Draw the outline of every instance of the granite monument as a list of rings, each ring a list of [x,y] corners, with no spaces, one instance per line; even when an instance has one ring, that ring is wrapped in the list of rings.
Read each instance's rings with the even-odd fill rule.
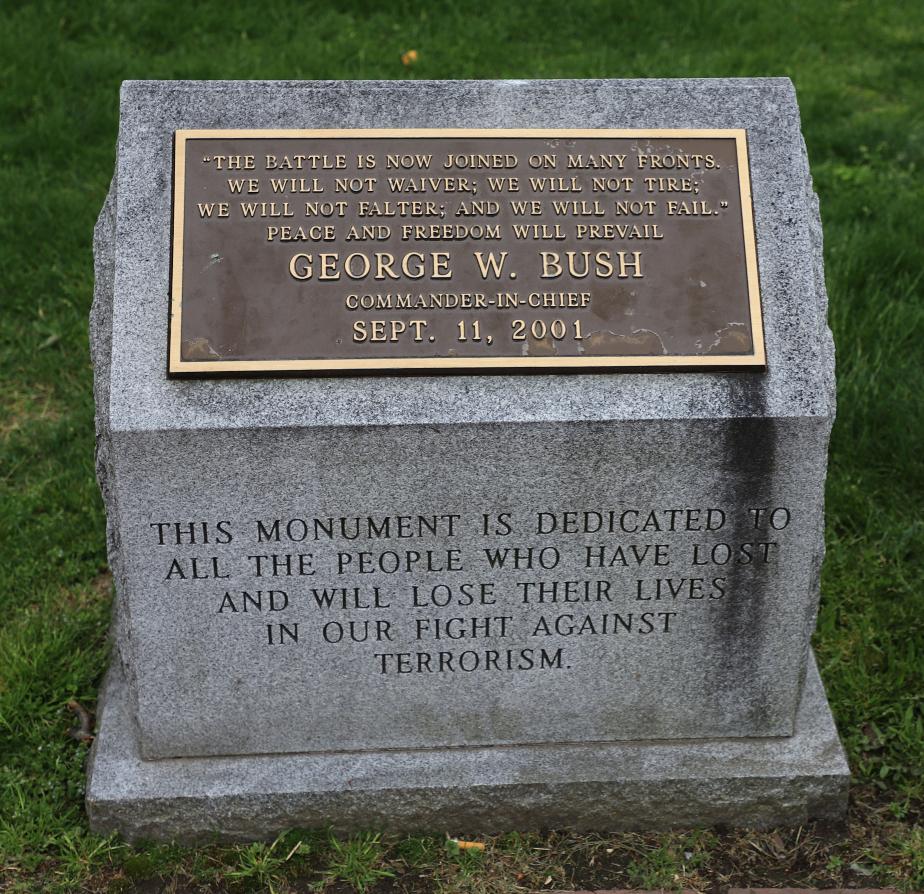
[[[112,653],[86,799],[93,828],[137,838],[267,838],[290,826],[410,829],[646,828],[709,824],[768,825],[842,816],[849,774],[810,647],[819,595],[827,443],[834,414],[833,348],[826,318],[820,227],[792,85],[785,79],[746,80],[439,82],[128,82],[123,86],[117,169],[95,233],[96,291],[91,323],[97,410],[97,462],[116,586]]]

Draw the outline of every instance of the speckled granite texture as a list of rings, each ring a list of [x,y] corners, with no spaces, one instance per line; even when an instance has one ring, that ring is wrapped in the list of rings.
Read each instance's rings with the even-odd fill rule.
[[[567,828],[586,830],[664,829],[727,824],[750,827],[797,826],[811,820],[838,821],[845,811],[849,772],[813,660],[811,661],[793,738],[671,743],[658,742],[559,746],[537,746],[248,757],[185,758],[154,761],[141,760],[124,681],[117,665],[112,668],[105,688],[106,706],[94,751],[86,801],[92,827],[99,832],[117,831],[132,840],[174,839],[183,841],[272,839],[282,829],[332,824],[336,830],[380,829],[450,833]]]
[[[327,821],[346,827],[392,821],[401,828],[481,824],[495,829],[563,825],[623,828],[703,822],[774,823],[842,812],[848,772],[814,670],[803,693],[823,550],[823,494],[828,438],[834,413],[833,347],[826,324],[820,226],[791,83],[783,79],[758,80],[481,82],[128,82],[123,87],[117,173],[96,232],[97,286],[91,329],[96,376],[98,471],[109,517],[110,556],[118,592],[114,623],[116,655],[87,794],[93,825],[137,835],[261,837],[282,826]],[[748,137],[768,365],[767,372],[180,380],[165,378],[169,275],[171,138],[177,128],[445,127],[745,127]],[[189,587],[162,584],[164,555],[149,543],[152,521],[228,518],[237,531],[253,519],[362,514],[506,511],[525,518],[536,511],[617,506],[725,506],[735,519],[721,535],[734,544],[758,538],[746,522],[747,507],[786,506],[793,523],[774,535],[784,559],[762,570],[730,569],[733,598],[681,607],[675,633],[650,640],[622,638],[616,651],[597,636],[568,645],[574,664],[551,677],[523,674],[408,679],[374,675],[365,646],[314,652],[254,649],[255,626],[216,617],[213,582]],[[587,778],[585,759],[606,749],[608,770]],[[475,762],[490,768],[489,779],[466,800]],[[207,551],[232,567],[243,550],[212,544]],[[340,778],[346,765],[367,767],[356,792]],[[670,549],[688,550],[695,538],[688,533],[664,535]],[[335,585],[393,585],[391,578],[372,575]],[[713,765],[715,776],[683,778],[698,760]],[[479,538],[470,531],[451,544],[475,552]],[[549,537],[522,537],[522,546],[542,545]],[[618,765],[631,753],[639,771]],[[557,578],[580,574],[566,563]],[[401,584],[436,581],[410,575]]]

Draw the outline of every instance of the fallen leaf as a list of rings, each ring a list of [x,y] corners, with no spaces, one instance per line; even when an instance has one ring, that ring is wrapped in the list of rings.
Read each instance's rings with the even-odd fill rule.
[[[460,850],[464,849],[481,850],[485,850],[485,844],[480,842],[467,841],[463,840],[453,839],[454,842]]]
[[[68,735],[72,738],[78,741],[88,743],[92,742],[94,738],[92,731],[93,725],[93,715],[84,708],[80,703],[75,700],[71,700],[67,702],[67,708],[77,716],[78,721],[78,725],[68,730]]]

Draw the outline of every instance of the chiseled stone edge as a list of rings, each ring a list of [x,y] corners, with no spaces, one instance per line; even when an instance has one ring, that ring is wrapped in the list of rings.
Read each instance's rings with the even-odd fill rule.
[[[763,827],[800,824],[812,820],[840,821],[845,810],[850,773],[816,666],[812,660],[798,713],[796,733],[792,738],[446,749],[406,751],[141,760],[120,664],[114,663],[104,688],[100,729],[91,754],[86,803],[92,829],[101,833],[118,832],[130,840],[267,840],[286,828],[328,825],[343,831],[377,827],[397,831],[490,831],[559,828],[609,831],[716,825]]]
[[[118,188],[116,172],[94,228],[93,243],[94,267],[94,292],[89,321],[89,340],[93,371],[93,384],[95,407],[95,470],[106,512],[107,555],[115,586],[111,624],[109,636],[113,646],[113,660],[120,662],[122,675],[133,681],[133,671],[123,649],[130,639],[131,629],[128,620],[128,584],[122,557],[120,515],[117,494],[110,419],[111,365],[113,330],[113,301],[116,261],[115,231]]]
[[[823,475],[826,481],[830,451],[830,438],[836,413],[836,351],[832,332],[828,324],[828,298],[824,273],[823,232],[819,198],[814,188],[808,157],[807,147],[800,127],[800,146],[805,165],[804,191],[808,214],[809,235],[814,283],[814,297],[817,308],[818,330],[818,354],[826,360],[821,365],[821,385],[825,392],[825,401],[830,408],[825,444]],[[813,572],[810,585],[812,596],[807,605],[806,629],[809,633],[806,642],[806,658],[803,670],[803,683],[809,667],[813,660],[810,638],[816,627],[821,595],[821,573],[826,551],[824,524],[814,538],[813,561]],[[825,519],[825,493],[823,488],[821,496],[820,518]]]

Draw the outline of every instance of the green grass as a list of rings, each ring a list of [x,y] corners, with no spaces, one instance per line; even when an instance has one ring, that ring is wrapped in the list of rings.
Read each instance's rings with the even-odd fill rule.
[[[924,4],[917,2],[668,2],[662,0],[478,3],[425,2],[309,4],[272,0],[257,4],[143,2],[7,3],[0,12],[0,574],[0,890],[126,890],[154,876],[184,885],[282,891],[295,876],[334,891],[391,886],[401,890],[508,891],[575,884],[707,885],[724,878],[780,883],[792,879],[924,887],[924,576],[922,572],[924,333]],[[828,548],[816,645],[823,674],[857,782],[850,829],[833,840],[814,832],[699,837],[694,848],[681,836],[557,836],[492,838],[484,852],[454,851],[440,839],[355,839],[337,844],[320,832],[242,848],[129,847],[88,834],[82,803],[86,747],[67,737],[69,698],[92,706],[105,663],[109,596],[102,509],[93,476],[93,413],[86,327],[92,288],[91,234],[113,167],[119,81],[131,78],[461,78],[746,76],[787,75],[794,79],[825,226],[826,269],[838,356],[839,413],[832,444],[828,496]],[[415,65],[402,65],[402,52],[417,49]],[[787,877],[774,879],[772,866],[790,866]]]

